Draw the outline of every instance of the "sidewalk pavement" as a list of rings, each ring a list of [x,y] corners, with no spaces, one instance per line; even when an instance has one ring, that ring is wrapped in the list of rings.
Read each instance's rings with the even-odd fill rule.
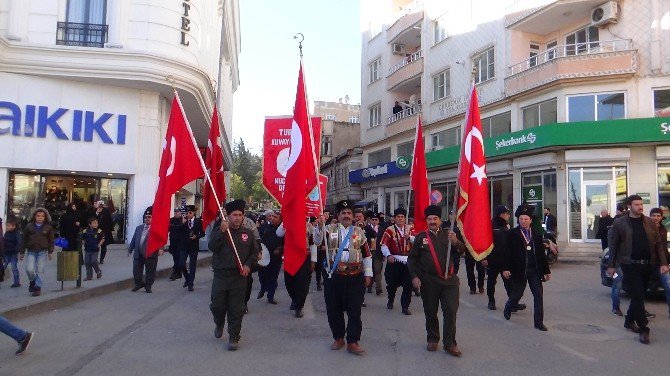
[[[82,281],[82,288],[76,288],[76,281],[65,281],[61,292],[61,282],[57,281],[57,265],[55,252],[52,260],[46,262],[43,278],[42,295],[33,298],[28,291],[29,282],[25,270],[25,260],[19,262],[19,270],[21,287],[11,288],[13,281],[11,267],[5,271],[5,280],[0,283],[0,314],[11,320],[22,318],[66,307],[83,300],[111,293],[116,291],[133,288],[134,284],[132,273],[132,256],[128,257],[127,246],[123,244],[109,245],[104,264],[100,266],[102,273],[102,279],[94,279],[90,281]],[[156,275],[156,280],[166,278],[171,274],[173,262],[171,254],[167,253],[159,257]],[[211,264],[211,252],[201,252],[198,257],[198,266],[203,267]],[[82,266],[83,279],[86,273],[85,268]],[[181,279],[174,283],[183,283]]]

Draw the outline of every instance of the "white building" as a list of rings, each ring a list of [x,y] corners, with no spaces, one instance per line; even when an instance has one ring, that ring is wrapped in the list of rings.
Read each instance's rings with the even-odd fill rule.
[[[239,83],[237,62],[240,50],[239,11],[237,0],[194,0],[149,2],[137,0],[4,0],[0,2],[0,158],[0,217],[12,213],[23,219],[35,206],[47,206],[57,218],[67,202],[91,203],[100,198],[116,209],[118,222],[117,237],[123,240],[125,231],[140,223],[144,209],[154,201],[160,155],[175,85],[178,90],[199,147],[205,149],[213,107],[218,100],[226,170],[231,164],[232,96]],[[189,203],[197,203],[201,184],[191,183],[176,196],[177,203],[184,197]]]
[[[410,205],[408,172],[398,168],[396,158],[411,155],[418,113],[422,113],[430,182],[437,201],[444,207],[453,198],[461,132],[473,74],[479,96],[492,205],[516,206],[525,200],[551,209],[558,219],[559,240],[578,251],[599,249],[594,236],[601,209],[613,211],[626,195],[638,193],[645,197],[647,209],[663,205],[670,214],[670,142],[668,111],[670,104],[670,7],[669,1],[600,0],[430,1],[375,0],[363,3],[361,138],[366,169],[385,165],[388,172],[374,176],[364,170],[351,172],[360,177],[366,200],[377,200],[382,211],[391,212],[393,207]],[[402,111],[393,114],[394,101],[401,102]]]

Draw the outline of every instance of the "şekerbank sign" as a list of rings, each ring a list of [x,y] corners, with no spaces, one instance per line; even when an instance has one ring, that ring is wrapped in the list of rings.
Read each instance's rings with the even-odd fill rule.
[[[591,145],[628,144],[650,142],[670,142],[670,117],[662,118],[645,118],[584,122],[550,124],[485,139],[484,143],[485,153],[488,158],[554,147],[587,146]],[[455,146],[432,152],[426,153],[427,168],[432,168],[457,164],[460,153],[460,146]]]
[[[60,140],[93,142],[95,136],[104,143],[124,145],[126,140],[126,126],[127,116],[120,114],[116,115],[108,113],[99,114],[89,111],[74,109],[58,108],[54,109],[46,106],[27,105],[23,107],[9,101],[0,101],[0,136],[5,135],[45,138],[50,133]],[[66,117],[71,120],[66,121],[63,117],[71,111],[71,116]],[[113,140],[110,134],[115,135]]]

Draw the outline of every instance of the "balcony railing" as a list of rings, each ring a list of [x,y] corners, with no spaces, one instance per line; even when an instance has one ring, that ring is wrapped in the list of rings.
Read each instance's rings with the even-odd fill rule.
[[[404,118],[414,116],[421,112],[421,105],[415,105],[415,106],[407,108],[391,116],[387,117],[387,125],[389,125],[398,121]]]
[[[403,67],[410,64],[419,59],[422,58],[422,50],[420,50],[406,57],[401,61],[397,64],[393,66],[389,69],[387,77],[391,75]]]
[[[419,11],[423,10],[423,1],[421,0],[416,0],[406,6],[399,12],[395,14],[394,24],[396,22],[405,16],[416,12]]]
[[[589,55],[632,50],[632,40],[628,39],[626,40],[616,40],[580,43],[574,44],[559,45],[540,53],[521,62],[507,68],[507,77],[520,73],[535,67],[555,60],[561,58],[573,56]]]
[[[79,46],[88,47],[96,47],[103,48],[108,39],[108,25],[65,22],[57,22],[57,45]]]

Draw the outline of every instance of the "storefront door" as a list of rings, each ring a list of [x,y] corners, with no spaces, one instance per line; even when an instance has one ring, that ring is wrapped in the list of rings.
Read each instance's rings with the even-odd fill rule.
[[[602,210],[606,210],[611,213],[615,210],[614,201],[615,193],[613,184],[609,181],[587,181],[582,187],[582,209],[581,207],[582,215],[582,235],[584,241],[593,242],[599,241],[596,237],[598,229],[600,214]]]

